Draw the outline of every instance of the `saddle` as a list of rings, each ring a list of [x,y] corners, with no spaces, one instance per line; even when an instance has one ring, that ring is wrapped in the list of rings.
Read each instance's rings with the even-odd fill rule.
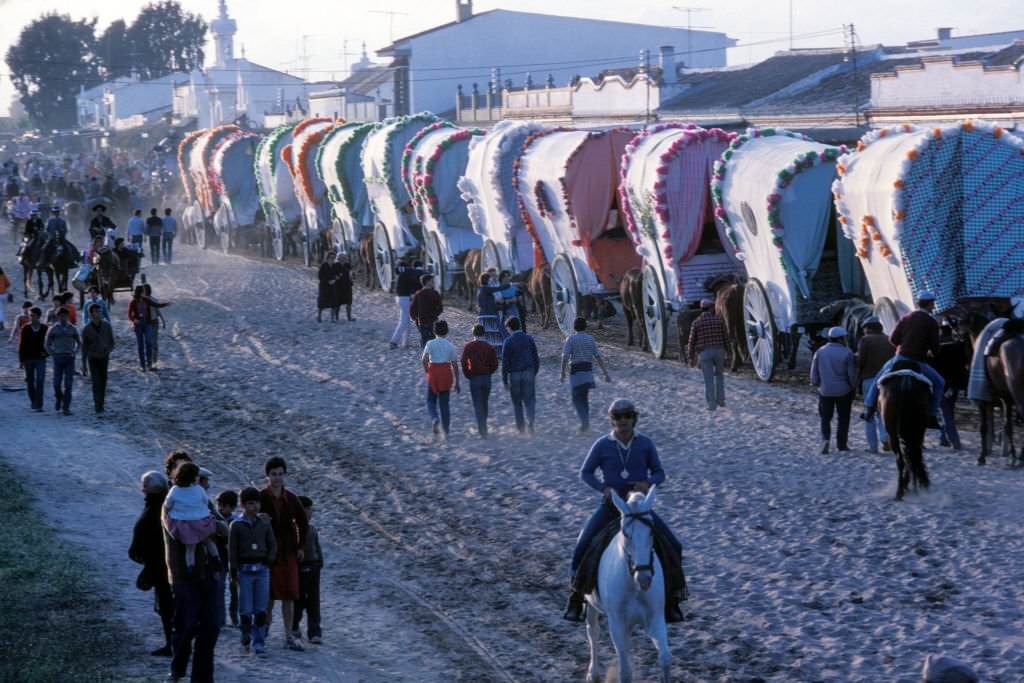
[[[984,357],[992,357],[997,356],[1001,345],[1006,341],[1014,337],[1024,333],[1024,319],[1018,318],[1010,318],[1006,322],[1000,329],[996,331],[985,347],[983,353]]]
[[[896,363],[890,371],[880,377],[877,381],[879,385],[884,385],[898,378],[904,377],[909,378],[922,383],[927,386],[930,391],[932,388],[932,382],[921,371],[920,364],[914,361],[904,360]]]
[[[584,555],[575,577],[573,589],[583,595],[599,591],[598,581],[599,567],[602,555],[620,530],[620,523],[617,519],[608,525],[595,536]],[[655,529],[653,534],[654,548],[664,572],[665,588],[666,595],[678,594],[682,600],[688,599],[688,590],[682,564],[673,558],[674,554],[668,541]]]

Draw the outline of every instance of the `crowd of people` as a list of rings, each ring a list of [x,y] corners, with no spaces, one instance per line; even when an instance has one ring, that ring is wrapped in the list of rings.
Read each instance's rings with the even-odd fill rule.
[[[312,521],[314,505],[310,497],[298,496],[286,487],[289,466],[284,458],[273,456],[264,464],[265,486],[222,490],[211,499],[212,472],[194,462],[188,452],[176,450],[166,456],[163,470],[151,470],[141,476],[144,507],[134,527],[128,553],[131,560],[141,565],[135,586],[141,591],[154,591],[154,609],[161,621],[163,645],[150,654],[171,659],[168,680],[179,681],[187,676],[191,659],[191,681],[213,683],[216,644],[223,628],[237,628],[241,650],[264,656],[276,601],[280,603],[280,620],[284,646],[291,650],[303,651],[302,623],[305,619],[305,642],[321,645],[320,575],[324,560],[318,532]]]

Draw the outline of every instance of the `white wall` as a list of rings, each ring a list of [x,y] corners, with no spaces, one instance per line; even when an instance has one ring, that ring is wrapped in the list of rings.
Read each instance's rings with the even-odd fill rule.
[[[871,86],[872,93],[871,104],[873,108],[885,109],[918,106],[942,106],[993,103],[1024,102],[1024,85],[1020,70],[1009,68],[985,68],[979,64],[954,65],[950,59],[924,61],[924,69],[897,70],[895,76],[876,75],[872,77]]]
[[[646,78],[639,78],[631,85],[618,76],[613,76],[596,85],[590,78],[583,78],[574,90],[572,112],[574,117],[609,115],[645,115],[649,109],[653,112],[658,110],[660,97],[658,85],[652,82],[648,89]]]
[[[575,75],[592,76],[606,68],[630,67],[638,64],[640,49],[649,50],[652,65],[657,63],[659,46],[673,45],[678,60],[687,51],[687,30],[567,17],[559,17],[502,10],[477,15],[467,22],[431,32],[398,45],[410,47],[410,79],[411,111],[446,111],[453,108],[456,86],[461,83],[468,93],[474,80],[484,89],[491,66],[547,63],[547,66],[525,67],[502,66],[501,80],[511,79],[515,85],[523,84],[529,68],[535,85],[542,86],[550,73],[558,86],[565,87]],[[726,65],[726,34],[694,31],[692,39],[695,67],[713,67]]]

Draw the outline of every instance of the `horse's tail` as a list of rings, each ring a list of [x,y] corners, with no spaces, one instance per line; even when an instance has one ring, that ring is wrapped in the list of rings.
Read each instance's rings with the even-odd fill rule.
[[[914,487],[927,489],[930,483],[923,455],[923,436],[926,428],[920,423],[927,417],[927,409],[920,414],[908,410],[906,416],[903,411],[897,411],[897,427],[900,441],[903,448],[905,462],[909,470]],[[919,394],[925,390],[923,386],[906,378],[905,385],[912,391],[916,390]],[[926,404],[928,399],[927,395],[922,394],[922,401]]]

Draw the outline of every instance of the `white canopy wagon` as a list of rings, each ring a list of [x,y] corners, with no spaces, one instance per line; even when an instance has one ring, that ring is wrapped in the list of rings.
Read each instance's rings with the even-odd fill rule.
[[[232,243],[243,242],[242,233],[249,232],[258,239],[256,227],[260,212],[259,197],[253,161],[261,138],[258,134],[245,131],[235,131],[223,139],[214,150],[210,167],[210,177],[213,190],[219,197],[219,207],[213,217],[213,225],[223,252],[228,253]]]
[[[381,126],[377,123],[346,123],[334,127],[327,131],[319,147],[315,161],[318,175],[325,187],[331,208],[331,229],[336,249],[346,252],[357,250],[363,235],[372,232],[374,223],[362,170],[361,157],[363,144],[368,135]]]

